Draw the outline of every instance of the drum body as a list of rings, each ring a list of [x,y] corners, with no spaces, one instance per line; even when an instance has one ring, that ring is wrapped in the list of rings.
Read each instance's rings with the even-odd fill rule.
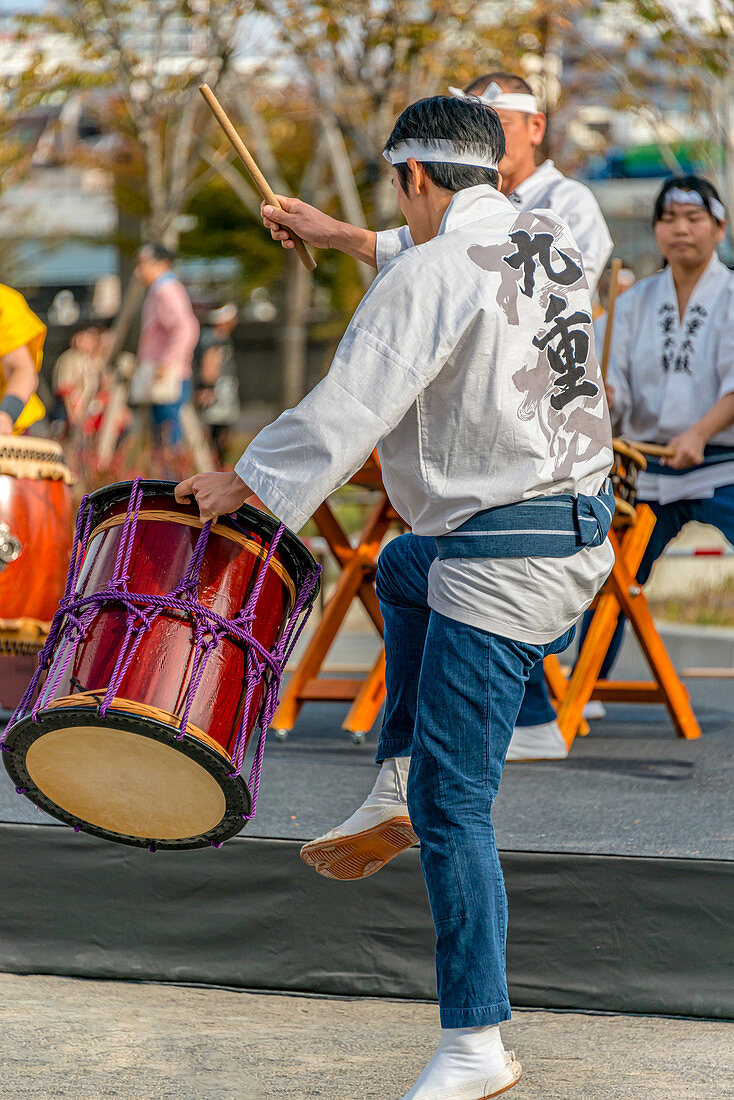
[[[60,446],[55,442],[33,437],[0,436],[0,709],[13,712],[36,667],[38,655],[63,592],[72,544],[72,504],[70,487],[74,479],[64,462]]]
[[[63,631],[48,674],[37,719],[25,718],[13,726],[6,741],[5,764],[18,785],[41,807],[83,830],[126,843],[165,848],[192,848],[223,840],[241,829],[252,802],[246,782],[232,771],[235,747],[242,756],[242,730],[248,741],[254,729],[268,684],[267,674],[248,686],[254,674],[246,645],[224,633],[212,646],[201,671],[195,619],[175,602],[147,619],[122,601],[106,600],[96,607],[61,676],[64,659]],[[129,549],[126,591],[161,598],[180,589],[202,529],[195,506],[177,504],[170,484],[146,481]],[[278,524],[256,509],[242,507],[234,520],[223,517],[211,530],[190,594],[196,604],[225,620],[233,620],[250,600]],[[269,653],[279,639],[294,608],[297,592],[316,565],[294,535],[286,531],[264,572],[251,627],[252,637]],[[81,598],[109,590],[126,536],[130,484],[100,490],[89,498],[91,528],[76,588]],[[103,715],[98,709],[119,669],[114,697]],[[140,632],[131,660],[125,658],[129,629]],[[185,733],[180,729],[188,701],[189,708]]]

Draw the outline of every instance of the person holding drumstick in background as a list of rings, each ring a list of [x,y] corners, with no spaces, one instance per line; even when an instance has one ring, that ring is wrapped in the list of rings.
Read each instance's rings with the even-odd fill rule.
[[[536,154],[545,136],[547,120],[529,84],[520,75],[504,72],[494,72],[475,78],[463,91],[453,87],[448,90],[459,97],[475,96],[496,110],[502,124],[506,145],[506,152],[500,167],[502,179],[501,190],[519,211],[549,209],[570,228],[582,255],[584,269],[593,301],[597,284],[611,254],[613,243],[599,204],[587,185],[563,175],[550,159],[536,166]]]
[[[22,295],[8,286],[0,284],[0,435],[22,434],[45,416],[45,407],[37,396],[38,376],[41,367],[46,327],[30,309]]]
[[[647,470],[638,475],[638,499],[651,507],[658,519],[636,577],[643,585],[665,547],[690,520],[715,526],[734,544],[734,274],[718,259],[715,248],[725,239],[726,211],[714,186],[708,180],[691,175],[666,180],[655,202],[653,221],[655,237],[666,264],[661,271],[633,285],[616,304],[606,391],[616,433],[632,441],[663,444],[673,449],[672,457],[647,460]],[[609,675],[622,642],[625,617],[621,615],[601,672],[603,679]],[[597,323],[597,340],[600,345],[604,328],[604,318]],[[582,628],[582,640],[591,618],[588,612]]]
[[[506,899],[490,815],[528,673],[537,661],[567,645],[573,625],[608,575],[614,557],[606,536],[614,507],[610,486],[611,434],[592,337],[590,297],[578,250],[567,228],[550,214],[519,213],[497,189],[505,138],[496,112],[476,99],[437,97],[415,103],[401,114],[385,147],[400,208],[408,221],[412,244],[382,268],[347,329],[328,374],[310,394],[256,437],[231,473],[194,475],[176,487],[177,500],[195,496],[203,521],[233,510],[254,491],[278,519],[299,529],[327,496],[351,477],[378,444],[385,489],[412,532],[390,542],[379,557],[377,586],[385,623],[388,696],[376,787],[329,856],[332,877],[361,877],[420,839],[422,866],[437,934],[437,974],[442,1030],[437,1052],[403,1100],[484,1100],[506,1091],[520,1079],[520,1067],[502,1045],[498,1025],[510,1015],[505,973]],[[339,863],[356,850],[360,871],[342,876]],[[406,823],[392,794],[405,785],[408,758]]]

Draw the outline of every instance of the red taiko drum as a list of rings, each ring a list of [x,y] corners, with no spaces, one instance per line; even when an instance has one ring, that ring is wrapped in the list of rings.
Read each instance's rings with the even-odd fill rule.
[[[82,506],[75,592],[67,593],[57,628],[51,631],[48,673],[32,713],[22,713],[9,729],[3,748],[5,765],[18,788],[40,807],[73,826],[108,839],[151,848],[193,848],[220,842],[240,831],[252,808],[251,790],[239,773],[246,748],[268,699],[274,707],[273,680],[283,669],[262,655],[275,653],[284,662],[283,643],[302,612],[306,613],[318,590],[316,562],[297,538],[264,513],[244,505],[233,517],[221,517],[206,535],[195,506],[177,504],[169,482],[135,482],[95,491]]]
[[[34,437],[0,436],[0,710],[13,711],[35,670],[37,659],[62,595],[72,547],[72,504],[70,487],[75,479],[64,462],[61,448],[56,442]]]

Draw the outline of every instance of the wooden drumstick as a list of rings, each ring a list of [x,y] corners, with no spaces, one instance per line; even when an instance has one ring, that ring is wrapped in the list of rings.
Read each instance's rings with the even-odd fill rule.
[[[281,204],[224,110],[208,84],[204,83],[198,89],[209,106],[222,129],[244,165],[256,189],[264,200],[277,209],[283,209]],[[288,228],[289,234],[294,243],[296,253],[306,269],[312,271],[316,265],[303,240]]]
[[[600,365],[603,381],[606,377],[611,349],[612,333],[618,288],[619,273],[622,267],[622,262],[618,257],[612,264],[607,306],[607,313],[602,354]]]
[[[634,441],[631,445],[644,455],[648,455],[652,457],[672,457],[675,452],[670,446],[651,443]]]

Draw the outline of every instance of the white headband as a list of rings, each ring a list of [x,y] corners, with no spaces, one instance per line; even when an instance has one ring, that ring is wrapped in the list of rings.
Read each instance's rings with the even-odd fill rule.
[[[706,203],[699,192],[693,190],[689,191],[673,186],[665,195],[663,203],[665,210],[673,203],[677,203],[700,206],[706,208]],[[726,213],[723,204],[712,196],[708,201],[708,208],[713,217],[720,221],[726,221]]]
[[[468,94],[459,88],[450,86],[449,91],[452,96],[467,99],[476,98],[485,104],[495,109],[505,109],[532,114],[540,112],[540,108],[534,95],[530,93],[518,93],[505,91],[497,83],[493,82],[480,95]]]
[[[456,150],[454,143],[449,140],[440,139],[424,142],[411,139],[400,142],[389,151],[385,150],[382,156],[392,165],[407,163],[408,158],[412,158],[421,163],[440,163],[457,164],[487,168],[497,170],[498,164],[495,159],[483,156],[479,153],[462,153]]]

